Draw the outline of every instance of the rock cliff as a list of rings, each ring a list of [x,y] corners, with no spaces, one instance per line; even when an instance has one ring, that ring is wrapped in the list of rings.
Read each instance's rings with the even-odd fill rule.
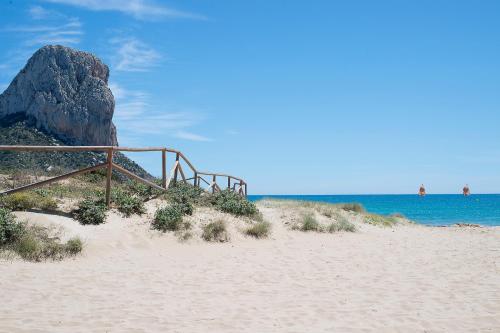
[[[61,46],[44,46],[33,54],[26,65],[14,79],[7,89],[0,96],[0,123],[13,118],[17,119],[22,118],[38,129],[55,136],[66,144],[75,145],[117,145],[116,129],[112,121],[115,103],[112,93],[108,86],[109,71],[108,67],[92,54]]]

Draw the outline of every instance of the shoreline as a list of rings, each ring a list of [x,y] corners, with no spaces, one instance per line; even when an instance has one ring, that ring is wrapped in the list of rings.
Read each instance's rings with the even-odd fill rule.
[[[388,195],[264,195],[249,195],[249,200],[256,202],[267,199],[274,200],[283,200],[305,202],[313,202],[331,204],[347,203],[351,202],[360,204],[369,212],[382,215],[402,215],[419,224],[433,226],[449,226],[457,224],[464,224],[479,225],[484,227],[495,226],[500,226],[500,195],[492,194],[474,194],[467,197],[457,194],[446,195],[434,194],[423,197],[415,195],[407,195],[392,194]]]

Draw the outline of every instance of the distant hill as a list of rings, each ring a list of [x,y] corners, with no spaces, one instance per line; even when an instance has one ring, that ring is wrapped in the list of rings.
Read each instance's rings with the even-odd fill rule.
[[[106,161],[106,154],[97,152],[4,152],[0,151],[0,173],[10,173],[18,171],[25,171],[41,173],[61,173],[102,163]],[[49,146],[66,145],[62,141],[29,125],[29,121],[17,119],[12,119],[8,122],[5,118],[0,124],[0,145],[34,145]],[[136,174],[147,179],[153,178],[150,174],[133,161],[124,155],[117,152],[114,156],[115,163]]]

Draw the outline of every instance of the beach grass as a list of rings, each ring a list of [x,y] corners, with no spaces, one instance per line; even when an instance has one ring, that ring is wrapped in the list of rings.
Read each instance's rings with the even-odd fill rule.
[[[271,224],[266,221],[262,221],[264,220],[253,223],[252,225],[245,229],[245,234],[256,238],[266,238],[270,235],[271,229]]]
[[[229,241],[229,235],[227,231],[226,222],[220,219],[213,222],[211,222],[204,226],[203,229],[202,237],[205,241],[212,242],[225,242]]]
[[[298,223],[293,226],[292,227],[293,230],[298,230],[307,232],[308,231],[322,231],[322,228],[320,224],[312,212],[309,211],[302,214]]]
[[[365,214],[364,217],[364,222],[372,225],[386,227],[391,227],[395,226],[398,222],[397,218],[393,216],[387,216],[375,214]]]

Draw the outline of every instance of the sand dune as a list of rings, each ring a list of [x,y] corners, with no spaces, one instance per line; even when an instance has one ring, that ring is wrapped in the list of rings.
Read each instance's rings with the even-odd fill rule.
[[[149,208],[149,217],[123,219],[112,212],[107,224],[99,226],[81,226],[70,218],[32,213],[17,213],[33,222],[63,226],[67,237],[77,234],[85,240],[86,248],[82,256],[59,262],[31,263],[18,260],[0,260],[0,332],[425,332],[500,332],[500,228],[434,228],[412,225],[383,228],[358,223],[359,232],[353,233],[323,234],[288,230],[287,212],[275,207],[260,205],[265,218],[273,224],[273,234],[269,240],[257,240],[243,236],[236,221],[231,229],[231,242],[223,244],[206,243],[196,239],[181,244],[173,234],[162,234],[149,230],[148,222],[154,207]],[[193,219],[205,220],[223,214],[201,208]]]

